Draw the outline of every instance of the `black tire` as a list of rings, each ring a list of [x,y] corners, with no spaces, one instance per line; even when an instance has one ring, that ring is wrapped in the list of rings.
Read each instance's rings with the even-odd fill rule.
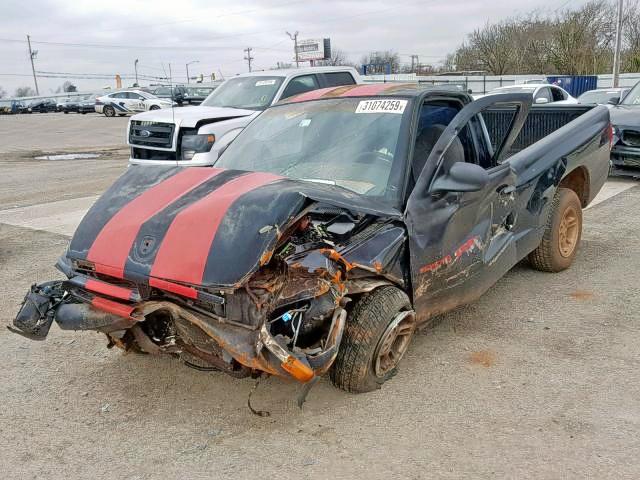
[[[330,379],[336,387],[352,393],[363,393],[378,389],[397,373],[397,366],[409,343],[415,329],[415,319],[409,298],[402,290],[392,286],[384,286],[364,295],[357,301],[350,312],[337,356],[330,372]],[[378,349],[388,337],[391,327],[400,317],[400,312],[410,312],[403,321],[402,325],[407,328],[411,327],[403,337],[403,350],[391,366],[380,373],[377,367]]]
[[[161,108],[157,105],[152,105],[149,110],[157,110]]]
[[[64,114],[68,114],[70,112],[68,111],[65,110],[64,112],[63,110]]]
[[[107,105],[103,107],[103,112],[106,117],[114,117],[116,114],[115,109],[111,106]]]
[[[565,188],[559,188],[555,194],[541,243],[528,257],[530,263],[535,269],[546,272],[557,272],[567,269],[573,262],[579,246],[582,230],[582,208],[581,203],[577,195],[573,190]],[[571,223],[570,234],[567,226]]]

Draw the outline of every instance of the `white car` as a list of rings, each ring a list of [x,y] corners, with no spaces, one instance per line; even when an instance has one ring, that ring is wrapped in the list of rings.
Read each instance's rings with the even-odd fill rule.
[[[122,90],[97,97],[95,107],[96,113],[102,113],[108,117],[121,116],[165,108],[168,108],[176,104],[168,100],[162,99],[141,90],[134,89],[132,90]]]
[[[548,104],[552,103],[557,104],[577,104],[578,100],[572,96],[566,91],[559,86],[545,83],[539,83],[537,84],[527,84],[507,86],[494,89],[488,94],[505,93],[533,93],[533,104]]]
[[[265,71],[242,74],[227,80],[219,86],[198,106],[178,108],[173,111],[163,110],[137,114],[130,119],[128,133],[128,144],[131,148],[130,163],[142,165],[165,165],[192,166],[213,165],[220,154],[242,129],[267,108],[280,100],[296,95],[326,88],[362,83],[357,71],[350,67],[311,67],[298,69]]]

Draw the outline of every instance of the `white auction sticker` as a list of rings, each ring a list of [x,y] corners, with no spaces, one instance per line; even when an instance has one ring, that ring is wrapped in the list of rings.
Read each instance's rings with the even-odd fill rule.
[[[385,113],[402,114],[406,107],[408,100],[400,100],[382,99],[380,100],[368,100],[360,101],[355,112],[356,113]]]
[[[266,86],[273,85],[277,82],[276,81],[275,79],[271,79],[269,80],[265,80],[257,81],[255,84],[255,86]]]

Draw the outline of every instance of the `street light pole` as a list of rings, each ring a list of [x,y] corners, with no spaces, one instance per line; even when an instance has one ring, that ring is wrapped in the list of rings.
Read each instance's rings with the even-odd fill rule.
[[[138,74],[137,67],[139,60],[137,59],[135,59],[134,64],[135,75],[135,79],[136,87],[140,86],[139,85],[138,80]]]
[[[186,63],[185,68],[186,66],[187,82],[188,83],[190,83],[189,70],[189,68],[188,68],[190,64],[199,63],[199,62],[200,61],[196,60],[194,61],[193,61]]]
[[[614,54],[613,71],[612,80],[614,88],[617,88],[619,84],[620,58],[621,52],[622,34],[623,12],[623,0],[618,0],[617,18],[616,27],[616,33]]]
[[[30,37],[31,36],[27,35],[28,46],[29,50],[30,62],[31,62],[33,77],[37,96],[38,94],[39,96],[39,91],[36,74],[34,64],[34,59],[37,55],[38,51],[32,51],[31,46]]]
[[[287,32],[286,32],[290,39],[294,41],[295,56],[296,68],[299,68],[299,64],[298,45],[297,40],[299,32],[297,31],[292,35],[291,33]]]

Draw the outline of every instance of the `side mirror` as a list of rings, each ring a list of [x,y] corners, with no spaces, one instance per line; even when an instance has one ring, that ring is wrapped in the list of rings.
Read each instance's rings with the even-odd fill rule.
[[[611,98],[607,103],[614,106],[619,104],[620,102],[620,98]]]
[[[430,193],[445,192],[473,192],[480,191],[488,185],[489,181],[489,175],[485,169],[475,164],[463,162],[455,162],[448,172],[435,180],[430,189]]]
[[[535,104],[545,104],[549,103],[549,100],[547,98],[541,97],[542,98],[538,98],[535,100]]]

